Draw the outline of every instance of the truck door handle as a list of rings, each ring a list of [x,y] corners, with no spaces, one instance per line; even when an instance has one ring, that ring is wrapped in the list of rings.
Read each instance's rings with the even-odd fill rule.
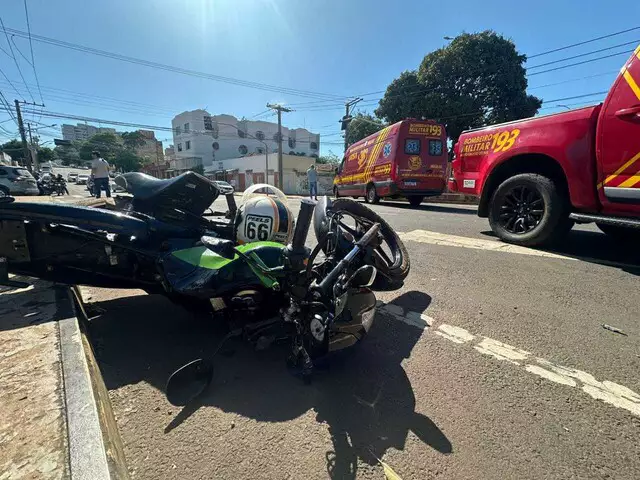
[[[640,105],[636,105],[629,108],[621,109],[615,112],[616,116],[624,120],[640,120]]]

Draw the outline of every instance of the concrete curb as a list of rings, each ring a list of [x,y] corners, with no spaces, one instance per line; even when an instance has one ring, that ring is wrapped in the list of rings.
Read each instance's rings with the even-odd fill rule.
[[[64,318],[58,322],[64,387],[64,400],[66,407],[70,473],[71,480],[94,480],[129,479],[128,471],[125,463],[121,440],[117,429],[104,383],[82,326],[86,321],[86,317],[75,292],[67,287],[55,287],[58,307]]]

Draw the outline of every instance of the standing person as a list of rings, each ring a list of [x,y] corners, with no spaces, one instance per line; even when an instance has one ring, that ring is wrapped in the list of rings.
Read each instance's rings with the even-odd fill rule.
[[[106,197],[109,198],[111,197],[109,177],[109,165],[107,161],[101,158],[100,154],[97,150],[92,152],[93,159],[91,168],[94,179],[94,191],[96,194],[96,198],[100,198],[102,187],[106,192]]]
[[[317,173],[315,167],[315,165],[311,165],[307,171],[307,175],[309,186],[309,190],[310,198],[317,200]]]

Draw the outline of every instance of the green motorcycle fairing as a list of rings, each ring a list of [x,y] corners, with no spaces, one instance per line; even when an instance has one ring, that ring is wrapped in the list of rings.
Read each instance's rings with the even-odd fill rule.
[[[163,258],[162,263],[166,278],[172,290],[176,292],[202,298],[211,298],[215,296],[221,296],[230,291],[251,286],[273,288],[277,282],[273,275],[266,275],[253,265],[237,254],[231,259],[220,256],[204,246],[198,246],[172,251]],[[261,241],[237,246],[237,250],[246,256],[250,256],[267,268],[274,268],[282,266],[284,245],[275,242]]]

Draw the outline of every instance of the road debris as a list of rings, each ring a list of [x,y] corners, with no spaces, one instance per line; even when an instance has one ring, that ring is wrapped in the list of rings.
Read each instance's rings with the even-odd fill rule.
[[[602,328],[625,336],[629,336],[626,333],[619,329],[610,325],[606,324],[602,324]]]

